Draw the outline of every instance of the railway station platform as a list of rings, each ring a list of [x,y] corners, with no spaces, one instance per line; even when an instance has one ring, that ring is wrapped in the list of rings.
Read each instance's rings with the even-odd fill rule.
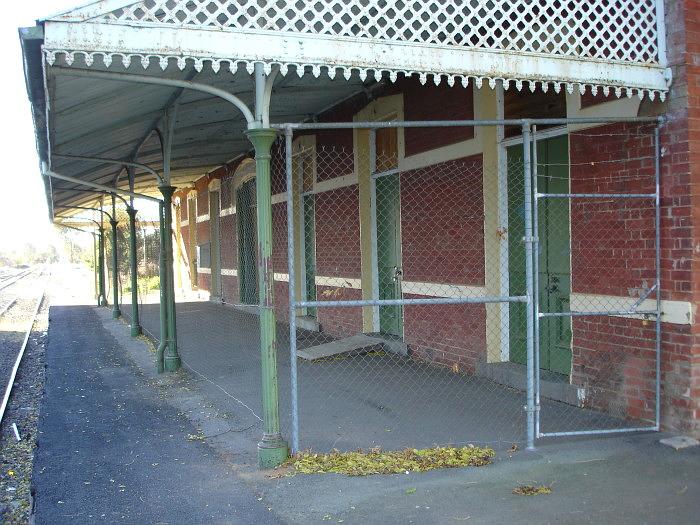
[[[643,434],[542,444],[535,452],[499,450],[493,464],[484,468],[451,469],[421,474],[361,477],[333,475],[296,475],[256,470],[255,446],[260,433],[256,405],[236,396],[235,382],[217,384],[210,379],[229,374],[234,365],[222,366],[235,341],[239,353],[246,353],[246,333],[229,324],[234,310],[204,302],[181,305],[182,350],[186,365],[179,373],[159,375],[154,371],[152,346],[142,338],[131,338],[124,321],[112,319],[110,309],[84,305],[78,299],[71,304],[52,303],[47,354],[47,377],[34,477],[36,523],[79,523],[97,521],[120,523],[304,523],[319,521],[354,523],[437,523],[470,520],[480,523],[501,523],[514,520],[525,511],[543,521],[598,522],[624,517],[620,522],[660,521],[681,523],[692,521],[700,486],[696,473],[700,465],[700,449],[676,451],[659,444],[660,434]],[[552,485],[553,492],[543,505],[540,498],[526,499],[511,493],[515,485],[532,482]],[[206,325],[196,319],[197,310],[220,312]],[[150,316],[146,306],[143,321],[148,329]],[[252,313],[245,323],[255,331]],[[197,351],[207,359],[193,359]]]

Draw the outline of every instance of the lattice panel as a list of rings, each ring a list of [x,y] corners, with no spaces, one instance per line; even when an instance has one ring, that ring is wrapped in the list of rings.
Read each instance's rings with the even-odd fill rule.
[[[114,22],[144,22],[237,29],[277,31],[436,45],[536,53],[646,63],[658,62],[655,0],[378,0],[146,0],[109,13],[105,18]]]

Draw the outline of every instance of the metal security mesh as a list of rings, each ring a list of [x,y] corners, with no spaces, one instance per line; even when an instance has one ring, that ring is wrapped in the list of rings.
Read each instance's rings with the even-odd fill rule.
[[[545,435],[565,434],[569,432],[612,431],[631,428],[654,428],[657,418],[657,390],[659,383],[660,348],[659,239],[655,128],[648,125],[612,125],[594,130],[572,133],[567,137],[539,141],[534,150],[537,155],[537,217],[539,258],[535,261],[539,311],[537,369],[539,373],[539,394],[542,400],[540,431]]]
[[[536,134],[501,145],[497,160],[480,153],[443,159],[434,153],[407,156],[401,128],[360,129],[354,149],[334,145],[318,130],[314,144],[287,136],[290,154],[283,164],[281,148],[273,165],[273,182],[286,180],[291,191],[282,217],[281,202],[273,203],[273,224],[276,312],[290,323],[292,361],[281,355],[283,369],[289,364],[292,381],[290,411],[283,410],[283,420],[291,426],[293,446],[323,450],[478,442],[499,446],[526,440],[529,428],[536,437],[655,428],[659,381],[658,248],[657,152],[653,126],[616,124],[589,132]],[[285,310],[283,291],[291,292],[294,304]],[[532,289],[532,323],[527,320]],[[288,343],[281,339],[281,353]]]

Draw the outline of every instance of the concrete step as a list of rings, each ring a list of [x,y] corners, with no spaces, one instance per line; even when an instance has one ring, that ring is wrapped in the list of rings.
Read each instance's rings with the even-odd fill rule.
[[[566,376],[542,370],[540,378],[540,397],[566,403],[571,405],[580,407],[584,405],[586,393],[585,388],[580,388],[570,384]],[[477,366],[476,375],[490,380],[499,384],[523,391],[527,391],[527,370],[525,366],[517,363],[507,362],[499,362],[495,363],[482,363]]]
[[[303,359],[311,361],[333,357],[359,355],[379,351],[384,351],[404,355],[408,354],[406,345],[400,340],[387,339],[381,336],[364,334],[359,334],[354,336],[329,342],[319,345],[303,349],[297,351],[297,356]]]

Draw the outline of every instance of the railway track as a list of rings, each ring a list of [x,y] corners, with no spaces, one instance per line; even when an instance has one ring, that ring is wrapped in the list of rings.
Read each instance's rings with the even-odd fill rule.
[[[4,304],[0,309],[0,393],[2,397],[0,404],[0,424],[3,419],[19,367],[26,349],[38,315],[44,302],[46,281],[43,277],[44,273],[43,269],[31,269],[9,277],[0,283],[0,304]],[[30,281],[23,281],[24,288],[18,290],[13,288],[14,297],[8,297],[9,293],[5,289],[32,274],[37,278]]]
[[[30,269],[20,271],[20,272],[7,275],[7,274],[0,276],[0,291],[5,289],[33,273],[38,270],[30,268]]]

